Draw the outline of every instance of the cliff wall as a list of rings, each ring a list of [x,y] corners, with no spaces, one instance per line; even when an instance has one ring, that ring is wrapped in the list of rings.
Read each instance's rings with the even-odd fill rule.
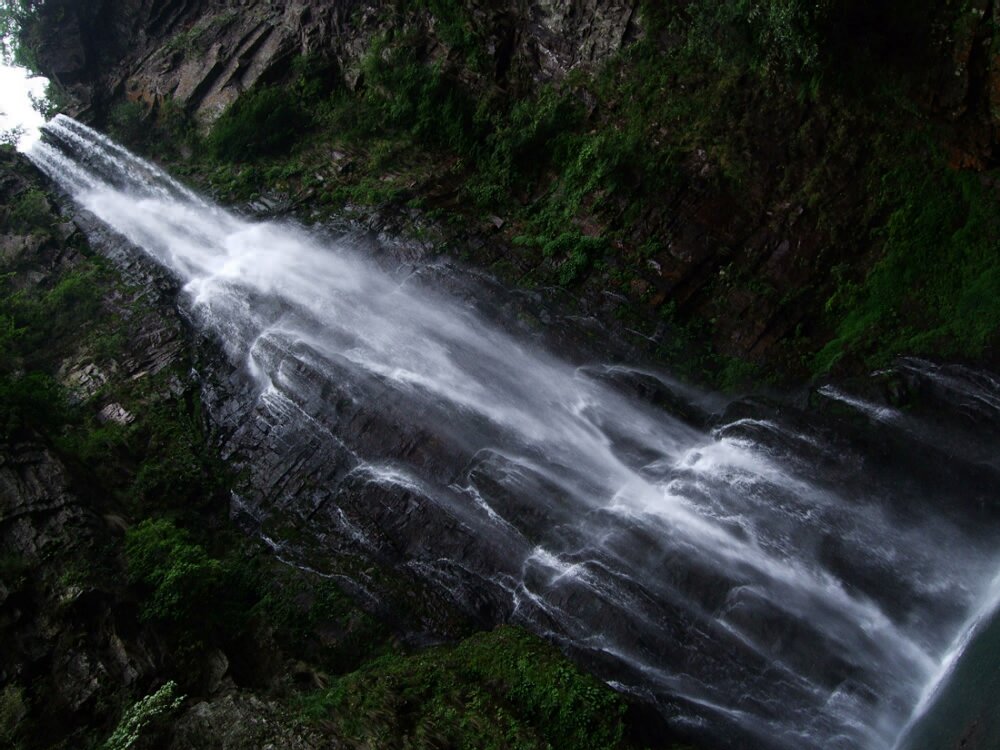
[[[996,291],[997,269],[989,259],[996,232],[996,148],[1000,109],[1000,50],[993,38],[994,2],[892,3],[873,8],[852,0],[796,5],[747,15],[738,3],[571,2],[306,2],[203,1],[78,3],[48,0],[32,33],[38,64],[68,96],[68,111],[110,128],[135,146],[159,123],[164,129],[144,147],[232,201],[268,193],[303,215],[360,207],[365,216],[418,206],[469,259],[518,284],[562,286],[586,310],[606,321],[618,320],[656,358],[728,387],[762,376],[801,378],[836,369],[858,372],[903,351],[995,360],[1000,310],[979,301]],[[230,120],[263,116],[250,105],[255,93],[276,86],[288,92],[296,117],[278,152],[255,154],[253,137],[227,151],[217,121],[245,94]],[[267,132],[278,118],[249,124],[250,132]],[[180,148],[162,152],[162,141],[180,142]]]

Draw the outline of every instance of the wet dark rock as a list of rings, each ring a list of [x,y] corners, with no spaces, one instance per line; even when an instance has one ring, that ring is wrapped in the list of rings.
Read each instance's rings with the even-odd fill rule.
[[[342,745],[328,737],[321,738],[314,733],[299,726],[275,703],[247,693],[234,692],[211,700],[198,702],[186,710],[177,720],[173,729],[173,738],[168,746],[169,750],[243,750],[247,748],[266,750],[333,750]]]
[[[47,699],[41,715],[48,716],[53,737],[60,736],[76,724],[88,724],[94,701],[108,701],[117,691],[136,686],[157,670],[156,649],[148,633],[136,632],[116,600],[118,594],[87,583],[73,583],[67,572],[101,557],[100,549],[108,547],[110,532],[99,516],[69,489],[65,468],[46,448],[28,443],[4,446],[0,452],[0,542],[8,559],[15,558],[24,566],[25,578],[3,578],[4,597],[0,603],[0,626],[5,642],[0,668],[4,681],[29,686]],[[121,614],[125,620],[124,640],[118,621]]]

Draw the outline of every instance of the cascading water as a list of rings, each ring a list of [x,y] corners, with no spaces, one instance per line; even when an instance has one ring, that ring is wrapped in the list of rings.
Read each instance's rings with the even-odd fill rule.
[[[620,688],[652,700],[672,724],[710,735],[723,747],[891,749],[924,706],[971,622],[980,617],[998,566],[1000,526],[984,514],[938,511],[990,496],[998,470],[987,448],[982,457],[965,455],[975,486],[908,476],[889,458],[881,465],[825,426],[802,417],[793,428],[773,409],[741,407],[707,433],[637,398],[619,385],[637,379],[677,391],[664,376],[617,367],[575,367],[479,315],[470,305],[379,270],[345,246],[332,245],[292,226],[244,220],[210,203],[91,129],[60,115],[28,155],[76,201],[167,269],[182,285],[182,301],[197,326],[219,338],[230,360],[254,379],[256,405],[275,429],[304,430],[321,450],[305,517],[380,555],[390,546],[411,570],[475,608],[475,595],[496,603],[501,616],[525,624],[587,659]],[[871,443],[951,461],[927,426],[911,417],[829,388],[821,396],[872,416]],[[912,360],[906,365],[949,388],[994,419],[1000,418],[1000,385]],[[435,518],[420,526],[418,513]]]

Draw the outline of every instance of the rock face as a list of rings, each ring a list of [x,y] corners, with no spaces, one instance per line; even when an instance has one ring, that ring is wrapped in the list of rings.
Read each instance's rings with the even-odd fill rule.
[[[84,466],[65,426],[30,415],[20,421],[8,389],[27,368],[35,375],[41,366],[63,384],[72,407],[125,440],[137,416],[107,394],[129,385],[140,390],[143,409],[174,403],[197,392],[197,381],[190,378],[192,345],[173,300],[171,282],[118,241],[102,244],[129,284],[117,276],[85,277],[99,291],[99,309],[81,308],[36,352],[4,351],[0,374],[0,636],[5,646],[0,652],[0,744],[21,747],[87,746],[109,735],[123,709],[177,674],[179,659],[161,626],[142,617],[135,589],[129,585],[122,537],[134,522],[134,506],[107,491],[99,471],[135,472],[106,446],[98,449],[90,462],[109,466]],[[143,735],[144,746],[167,746],[180,749],[267,747],[305,749],[321,746],[272,701],[240,691],[230,672],[247,669],[245,660],[234,670],[228,655],[217,648],[179,670],[191,698],[182,706],[175,739],[169,726],[157,726]],[[0,151],[0,217],[5,218],[1,246],[17,250],[2,255],[3,305],[10,305],[10,286],[35,300],[65,279],[93,272],[92,252],[83,234],[103,238],[93,218],[80,211],[67,222],[53,212],[55,201],[38,202],[34,227],[5,221],[20,200],[40,194],[42,182],[19,155]],[[257,660],[279,662],[267,633],[249,649]],[[111,320],[117,339],[96,351],[94,329]],[[282,670],[274,665],[252,672],[257,687]]]
[[[207,124],[253,84],[285,78],[291,58],[320,53],[338,62],[345,83],[353,88],[360,76],[361,61],[377,36],[397,32],[405,26],[421,27],[431,43],[424,53],[447,60],[451,49],[446,35],[435,34],[434,19],[425,12],[401,12],[397,3],[354,0],[300,0],[277,4],[264,0],[131,0],[125,3],[108,0],[85,4],[54,0],[43,7],[46,31],[37,52],[39,66],[74,99],[70,114],[78,115],[122,96],[151,108],[172,100]],[[638,34],[637,0],[551,2],[498,4],[479,0],[463,8],[486,35],[496,81],[502,84],[514,75],[538,81],[559,80],[576,67],[600,64]]]
[[[243,750],[247,748],[282,750],[335,750],[340,744],[291,730],[288,717],[272,703],[252,695],[236,692],[208,701],[201,701],[192,706],[176,724],[168,750]]]
[[[360,79],[360,64],[375,38],[410,28],[421,29],[421,47],[414,52],[449,61],[454,42],[429,13],[403,10],[388,0],[298,0],[278,4],[263,0],[101,0],[83,4],[67,0],[51,0],[43,6],[44,32],[36,44],[39,67],[72,96],[71,114],[79,114],[124,97],[153,108],[168,100],[178,103],[206,124],[255,83],[285,79],[291,58],[319,53],[338,62],[342,80],[352,89]],[[572,69],[599,65],[642,34],[639,0],[547,0],[535,3],[511,0],[502,3],[479,0],[461,5],[479,34],[483,35],[492,75],[501,87],[526,81],[545,82],[563,79]],[[1000,8],[991,0],[973,0],[952,33],[940,33],[935,73],[918,87],[927,108],[956,122],[961,135],[953,144],[956,165],[983,167],[991,162],[1000,116],[1000,43],[992,32],[1000,17]],[[916,29],[913,36],[926,35],[925,29]]]
[[[925,84],[923,95],[927,108],[951,123],[955,133],[947,145],[951,164],[954,168],[982,170],[996,165],[1000,156],[1000,39],[997,33],[997,24],[1000,20],[1000,5],[993,0],[975,0],[964,6],[964,12],[950,35],[942,42],[934,77]]]
[[[115,566],[108,553],[119,543],[121,528],[85,495],[55,448],[35,432],[5,425],[0,431],[0,547],[4,561],[0,573],[0,633],[6,645],[0,657],[0,682],[11,691],[27,690],[33,716],[51,744],[71,736],[77,727],[90,721],[97,705],[113,706],[119,695],[142,689],[155,675],[161,658],[155,636],[137,623],[135,608],[122,599],[123,581],[111,581],[97,572]],[[57,278],[81,265],[80,234],[71,223],[57,224],[49,202],[38,202],[33,227],[5,223],[3,267],[8,279],[27,292],[47,288]],[[95,393],[110,377],[94,363],[93,353],[80,346],[67,356],[65,378],[75,398],[100,400]],[[23,168],[16,155],[0,154],[0,215],[41,188],[39,181]],[[136,344],[136,358],[156,357],[171,361],[178,355],[176,335],[146,348]],[[1,375],[6,379],[12,362],[4,361]],[[62,342],[49,341],[56,353],[62,351]],[[150,327],[169,328],[161,319]]]
[[[7,570],[3,577],[0,607],[5,644],[0,677],[4,683],[26,685],[49,698],[48,711],[60,729],[86,719],[88,708],[94,701],[110,699],[118,690],[131,688],[152,676],[157,664],[156,647],[149,634],[135,633],[128,608],[113,609],[116,593],[88,584],[81,570],[109,544],[113,531],[106,522],[70,490],[63,466],[48,450],[36,444],[24,443],[6,447],[0,460],[0,537],[8,560],[16,559],[26,579],[11,578]]]

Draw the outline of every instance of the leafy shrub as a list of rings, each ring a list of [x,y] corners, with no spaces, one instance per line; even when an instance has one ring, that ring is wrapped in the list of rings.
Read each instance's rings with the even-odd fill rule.
[[[451,50],[463,56],[465,67],[474,71],[484,72],[489,60],[483,49],[483,42],[472,18],[468,4],[459,0],[417,0],[411,5],[426,10],[433,16],[435,33]]]
[[[8,306],[0,303],[0,326],[0,374],[14,368],[18,340],[24,333],[24,329],[18,326],[15,318],[3,309]]]
[[[108,132],[117,140],[133,146],[143,144],[148,141],[149,130],[150,126],[145,108],[138,102],[126,101],[113,106],[108,115]]]
[[[915,149],[927,149],[921,137],[914,142],[895,144],[891,153],[895,166],[881,178],[879,203],[890,216],[881,231],[884,242],[882,256],[858,286],[845,278],[828,303],[828,311],[838,319],[837,337],[818,353],[813,364],[816,371],[827,372],[844,354],[857,354],[876,366],[893,354],[929,352],[951,356],[980,356],[988,346],[1000,344],[1000,216],[995,207],[995,198],[983,187],[977,174],[952,171],[939,159],[929,161],[913,154]]]
[[[470,190],[479,203],[486,204],[502,201],[517,187],[536,177],[542,168],[553,160],[560,161],[569,157],[571,134],[583,121],[583,114],[580,106],[572,97],[552,87],[545,87],[536,96],[518,101],[510,109],[509,114],[499,110],[492,113],[492,130],[486,139],[483,151],[477,162],[477,172]]]
[[[144,620],[161,622],[186,638],[211,637],[215,632],[237,637],[247,621],[249,608],[256,602],[254,587],[244,571],[230,563],[211,557],[203,547],[193,542],[189,534],[166,519],[146,519],[126,533],[125,548],[129,580],[143,592],[141,615]]]
[[[820,59],[819,23],[828,11],[830,0],[811,1],[807,0],[722,0],[718,2],[695,2],[688,5],[692,23],[686,41],[692,50],[720,59],[740,60],[766,71],[812,70],[818,66]]]
[[[226,110],[215,124],[206,141],[215,158],[226,161],[242,161],[286,152],[290,150],[305,128],[310,125],[310,119],[294,92],[275,86],[259,88],[244,94]]]
[[[213,595],[222,588],[225,576],[220,562],[209,557],[203,548],[191,542],[188,534],[165,519],[144,521],[129,531],[126,538],[126,552],[130,579],[145,588],[148,594],[143,606],[143,618],[149,620],[181,621],[186,619],[202,605],[209,603]]]
[[[184,148],[197,146],[199,137],[192,118],[182,104],[170,97],[166,97],[149,110],[139,102],[119,102],[110,109],[107,118],[107,129],[114,139],[131,148],[157,158],[176,158],[184,153]]]
[[[19,376],[0,376],[0,439],[9,439],[29,431],[55,427],[63,423],[67,415],[65,396],[61,386],[51,377],[41,373],[34,372]]]
[[[358,608],[355,602],[332,581],[287,574],[283,571],[268,582],[265,593],[255,607],[255,614],[272,628],[275,638],[288,655],[315,664],[324,670],[339,673],[351,671],[387,648],[392,632],[385,621],[373,617]],[[331,630],[337,633],[335,638],[328,637]]]
[[[0,0],[0,60],[8,65],[11,61],[37,71],[34,61],[34,56],[30,46],[25,44],[25,38],[37,39],[37,33],[34,27],[38,26],[40,11],[45,0]]]
[[[88,265],[81,268],[66,271],[56,279],[53,287],[45,292],[35,287],[0,297],[0,350],[13,349],[30,365],[53,356],[66,347],[75,347],[78,343],[77,335],[83,321],[91,320],[100,309],[101,299],[96,282],[99,274],[95,267]]]
[[[340,81],[336,62],[318,55],[314,54],[306,56],[296,56],[290,64],[293,80],[290,86],[297,98],[307,106],[316,104],[331,95]]]
[[[560,232],[556,237],[538,236],[522,236],[515,239],[515,244],[540,246],[543,257],[558,262],[558,282],[566,287],[578,281],[591,267],[596,260],[607,251],[607,243],[603,238],[585,236],[576,231]]]
[[[692,2],[685,5],[685,19],[673,18],[675,28],[685,34],[689,50],[723,64],[735,64],[778,76],[818,76],[835,65],[842,71],[863,60],[895,58],[926,45],[929,24],[927,13],[933,6],[929,0],[892,0],[873,4],[865,0],[717,0],[712,2]]]
[[[483,138],[482,124],[476,117],[476,104],[459,83],[447,75],[441,63],[425,64],[414,60],[412,48],[405,39],[391,45],[383,38],[373,44],[362,65],[365,86],[364,103],[368,110],[368,125],[406,131],[415,138],[432,146],[466,154],[472,152]]]
[[[176,682],[168,681],[156,691],[133,704],[124,714],[115,730],[102,746],[102,750],[129,750],[136,745],[149,725],[167,718],[178,710],[185,699],[185,695],[178,695]]]
[[[52,214],[50,206],[44,192],[38,189],[29,189],[18,195],[11,205],[10,210],[10,226],[13,231],[28,232],[49,227],[52,221]]]
[[[18,144],[26,132],[23,126],[18,125],[11,128],[0,130],[0,149],[7,151],[15,150]]]
[[[201,54],[210,43],[217,33],[239,17],[239,12],[229,7],[213,15],[207,14],[199,19],[197,23],[190,28],[172,35],[165,46],[166,50],[170,52],[179,52],[186,56]]]
[[[202,507],[213,500],[224,487],[227,478],[224,470],[212,457],[212,452],[201,425],[200,405],[196,401],[191,408],[184,402],[158,405],[145,413],[139,428],[144,445],[143,458],[130,489],[131,496],[144,507]]]

